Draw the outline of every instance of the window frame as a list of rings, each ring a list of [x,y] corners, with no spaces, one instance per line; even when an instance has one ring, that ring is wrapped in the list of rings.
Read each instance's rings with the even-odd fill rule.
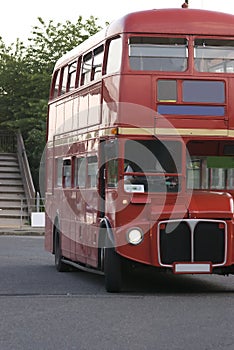
[[[78,84],[78,68],[79,62],[78,64],[78,59],[74,60],[72,61],[74,62],[69,63],[68,66],[68,76],[67,87],[67,91],[72,91],[76,89]],[[71,84],[73,80],[74,85],[71,85]],[[72,68],[75,63],[75,66],[72,70]]]
[[[123,58],[123,51],[124,53],[123,46],[123,41],[121,36],[119,35],[108,39],[106,42],[106,50],[104,61],[105,62],[103,70],[103,74],[109,75],[118,73],[122,70],[121,69]],[[109,69],[109,60],[111,47],[112,43],[116,41],[117,40],[121,46],[121,51],[119,56],[118,57],[118,63],[114,65],[114,69]]]
[[[91,82],[92,67],[93,61],[93,53],[92,51],[88,51],[90,52],[84,54],[82,58],[82,64],[81,73],[80,82],[80,86],[83,86]],[[87,65],[91,68],[87,69],[86,69],[86,65]],[[91,63],[86,63],[89,62]]]
[[[67,92],[68,82],[68,69],[69,67],[67,63],[66,65],[61,68],[61,78],[60,91],[59,96],[63,95]]]
[[[101,44],[101,45],[94,49],[93,52],[92,68],[91,75],[91,81],[100,79],[102,77],[104,62],[104,44]],[[99,63],[99,61],[98,58],[101,57],[101,63],[95,65],[97,59]],[[100,71],[96,71],[96,67],[97,68],[100,67]]]
[[[74,186],[79,189],[85,189],[86,187],[87,169],[87,159],[84,155],[80,155],[75,158],[74,171]],[[81,172],[82,170],[82,174]]]
[[[73,186],[73,173],[72,158],[68,157],[70,158],[63,158],[62,169],[62,187],[65,188],[72,188]]]
[[[168,115],[175,115],[183,117],[184,115],[194,117],[194,116],[201,117],[211,117],[221,119],[225,119],[227,111],[226,108],[227,101],[226,88],[226,83],[224,79],[214,80],[216,79],[183,79],[169,78],[169,79],[160,77],[156,81],[156,99],[157,109],[158,113]],[[187,83],[193,83],[197,84],[196,88],[200,85],[200,90],[202,86],[207,86],[213,83],[220,84],[220,86],[217,85],[216,90],[217,94],[219,89],[221,93],[220,99],[217,103],[217,99],[210,101],[210,91],[207,89],[203,91],[207,91],[207,97],[205,101],[205,94],[202,95],[200,91],[198,91],[198,96],[201,96],[201,100],[199,101],[195,99],[194,100],[185,98],[186,94],[184,88]],[[162,90],[160,93],[160,86],[166,85],[166,82],[172,82],[174,85],[174,90],[170,97],[168,93],[170,87],[167,87],[166,93]],[[160,95],[162,96],[168,94],[167,98],[160,99]]]
[[[220,74],[234,74],[234,43],[234,38],[230,39],[231,38],[219,37],[214,38],[212,37],[195,37],[193,41],[193,53],[194,69],[201,74],[205,73]],[[207,65],[209,59],[215,59],[215,57],[204,58],[204,55],[209,52],[210,47],[210,52],[216,48],[220,48],[220,52],[227,50],[232,53],[233,57],[228,61],[232,62],[231,68],[233,70],[229,72],[227,68],[227,63],[226,54],[223,54],[224,57],[216,58],[216,60],[221,60],[221,62],[216,64],[216,67],[220,66],[220,69],[223,68],[223,71],[214,70],[206,69],[204,68],[205,63]],[[202,47],[207,48],[207,50],[204,50],[203,57],[199,58],[201,54],[197,51],[202,49]],[[199,69],[199,67],[203,62],[203,69]],[[200,60],[200,62],[196,62],[196,60]],[[204,45],[207,43],[209,45]],[[233,44],[229,46],[231,43]],[[215,67],[215,65],[212,66]]]
[[[128,54],[129,70],[136,72],[168,72],[173,73],[184,72],[188,70],[189,64],[189,41],[187,37],[169,36],[171,37],[161,36],[145,35],[139,34],[141,35],[132,35],[128,37]],[[158,52],[162,52],[162,50],[169,51],[167,50],[174,47],[177,51],[183,48],[185,51],[185,55],[176,56],[172,50],[172,55],[165,56],[153,55],[149,55],[149,50],[158,50]],[[160,64],[160,69],[150,68],[152,67],[147,66],[146,61],[150,62],[149,59],[156,61],[158,60],[158,64]],[[131,55],[131,50],[137,50],[141,47],[144,54],[144,47],[148,49],[145,50],[146,55]],[[133,60],[133,58],[138,59],[140,58],[141,67],[133,67],[131,63]],[[179,59],[184,59],[183,64],[179,67],[178,62],[175,61]],[[169,64],[167,69],[162,66],[167,64],[166,62],[170,62],[170,66]],[[171,62],[173,58],[174,62]],[[167,58],[167,61],[164,59]]]
[[[60,92],[61,80],[61,68],[60,68],[56,70],[55,71],[53,75],[53,80],[51,89],[50,98],[53,99],[57,99],[55,98],[59,97]]]
[[[55,160],[56,177],[55,178],[55,186],[53,187],[58,188],[62,188],[63,186],[63,158],[61,157],[56,157]]]

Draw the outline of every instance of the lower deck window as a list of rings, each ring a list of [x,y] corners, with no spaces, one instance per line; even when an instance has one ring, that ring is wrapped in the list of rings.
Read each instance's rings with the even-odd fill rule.
[[[234,149],[233,147],[234,143],[232,142],[225,144],[221,142],[207,141],[209,142],[193,142],[189,143],[188,148],[193,154],[188,157],[187,164],[187,189],[200,189],[223,190],[234,190],[234,156],[225,154],[227,149],[230,150]],[[194,155],[195,151],[198,155]]]

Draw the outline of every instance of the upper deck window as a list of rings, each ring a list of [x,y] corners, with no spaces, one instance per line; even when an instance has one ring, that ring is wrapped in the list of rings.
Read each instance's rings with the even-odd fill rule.
[[[90,52],[84,56],[83,61],[82,71],[81,78],[81,85],[83,85],[89,82],[90,82],[91,78],[92,62],[92,52]]]
[[[195,42],[194,54],[195,66],[196,69],[201,72],[227,73],[234,73],[234,40],[228,40],[206,39],[196,39]]]
[[[68,73],[68,91],[74,90],[76,86],[76,81],[77,67],[77,63],[78,65],[77,61],[72,62],[69,66]]]
[[[110,74],[114,73],[119,72],[121,66],[122,50],[122,42],[120,37],[116,37],[118,38],[111,39],[111,40],[108,44],[108,53],[106,67],[106,74]]]
[[[93,66],[92,69],[92,80],[96,80],[100,78],[101,78],[102,74],[102,69],[104,53],[104,47],[102,44],[101,46],[94,50]]]
[[[51,96],[52,98],[56,98],[57,97],[59,93],[60,83],[61,77],[60,79],[61,70],[57,70],[54,74],[52,87],[51,92]]]
[[[187,67],[187,59],[188,55],[187,44],[187,40],[182,38],[169,38],[147,37],[131,37],[129,40],[129,52],[130,66],[132,70],[149,71],[185,71]]]
[[[64,94],[67,90],[67,86],[68,72],[68,66],[65,66],[62,70],[63,73],[61,74],[63,74],[62,83],[60,94],[60,95]]]

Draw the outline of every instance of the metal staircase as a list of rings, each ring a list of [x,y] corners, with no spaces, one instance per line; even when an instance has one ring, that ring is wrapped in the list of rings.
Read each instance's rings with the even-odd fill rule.
[[[28,220],[28,211],[26,202],[26,198],[17,157],[17,154],[11,153],[0,153],[0,227],[12,227],[25,225]]]
[[[22,226],[29,225],[30,214],[33,209],[32,205],[35,203],[35,191],[32,182],[31,175],[27,160],[26,154],[24,148],[22,150],[22,138],[21,134],[17,135],[8,135],[4,132],[0,132],[0,228],[4,227],[21,228]],[[28,167],[29,174],[25,174],[25,159]],[[29,182],[32,188],[29,191],[28,186]]]

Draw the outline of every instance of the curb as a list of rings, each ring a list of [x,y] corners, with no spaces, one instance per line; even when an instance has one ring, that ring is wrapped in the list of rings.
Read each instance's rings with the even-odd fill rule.
[[[0,236],[44,236],[45,232],[44,233],[44,228],[40,228],[35,230],[35,228],[28,227],[26,228],[14,228],[0,227]]]

